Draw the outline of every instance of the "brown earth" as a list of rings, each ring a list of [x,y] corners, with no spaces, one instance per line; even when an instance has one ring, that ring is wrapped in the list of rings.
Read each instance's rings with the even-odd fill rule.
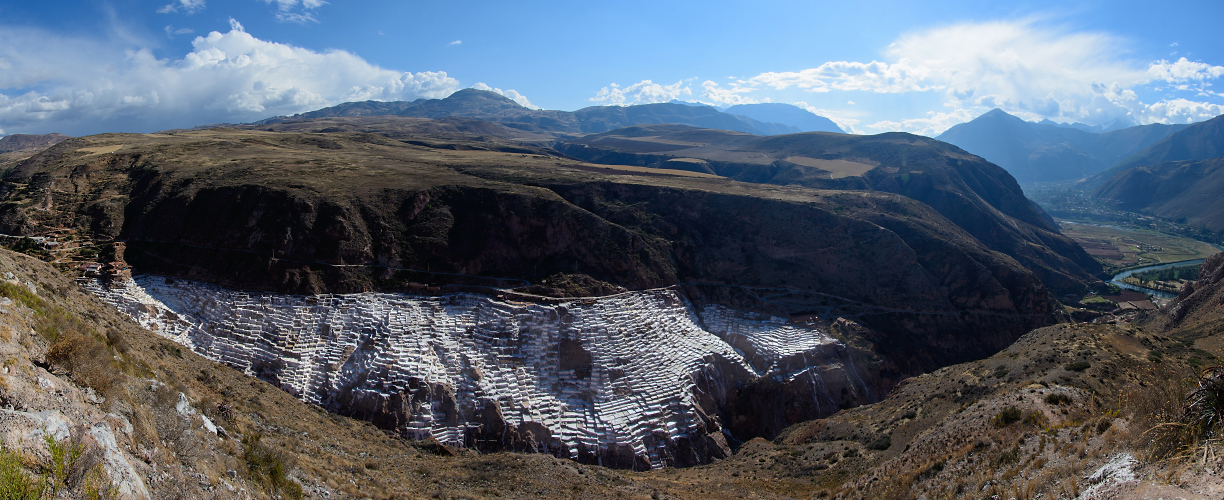
[[[1003,169],[951,145],[920,136],[898,133],[861,136],[818,132],[764,137],[721,130],[698,129],[679,125],[642,125],[561,141],[554,146],[560,152],[593,163],[626,164],[665,170],[678,168],[706,172],[745,182],[806,186],[811,188],[869,190],[899,194],[925,203],[990,248],[1009,255],[1040,277],[1055,293],[1076,293],[1095,280],[1101,266],[1071,240],[1059,233],[1058,227],[1027,199],[1014,179]],[[699,160],[703,164],[681,163],[676,159]]]
[[[1211,355],[1182,339],[1182,333],[1156,334],[1139,327],[1108,325],[1060,325],[1036,330],[989,359],[951,366],[904,381],[885,401],[790,427],[774,441],[754,440],[739,447],[731,457],[705,466],[644,472],[615,471],[533,454],[481,454],[395,438],[368,424],[322,412],[263,382],[202,358],[141,328],[92,297],[49,266],[25,256],[0,251],[0,271],[6,272],[0,292],[10,303],[0,306],[0,352],[6,359],[0,379],[0,399],[20,414],[0,409],[0,418],[18,419],[48,411],[62,416],[93,464],[101,460],[105,444],[82,431],[104,425],[116,436],[117,450],[154,498],[293,497],[297,487],[309,498],[641,498],[711,499],[734,498],[959,498],[970,492],[1018,498],[1073,497],[1100,483],[1113,499],[1154,493],[1168,497],[1215,498],[1223,491],[1218,463],[1163,461],[1153,457],[1149,427],[1177,417],[1189,359]],[[22,454],[27,475],[44,469],[50,456],[41,440],[25,438],[21,426],[4,426],[4,444]],[[1091,479],[1097,469],[1125,452],[1139,460],[1131,469],[1139,481],[1121,483]],[[199,417],[185,417],[174,408],[178,393],[225,430],[217,436],[202,429]],[[283,468],[287,482],[272,482],[256,457],[268,457]],[[85,491],[85,479],[68,480],[65,491]],[[86,351],[70,348],[82,342],[94,346]],[[110,467],[108,480],[120,479]]]
[[[0,231],[25,235],[72,227],[94,241],[124,240],[126,260],[141,272],[200,279],[232,287],[298,293],[409,289],[411,281],[442,286],[442,291],[521,286],[556,273],[580,274],[630,290],[682,284],[699,300],[726,301],[738,307],[780,314],[823,312],[826,317],[853,316],[885,336],[871,343],[897,364],[877,377],[895,381],[892,371],[909,374],[996,351],[1030,328],[1056,321],[1059,308],[1039,280],[1007,256],[992,250],[922,203],[885,193],[835,191],[680,176],[638,176],[573,169],[585,165],[561,158],[501,150],[490,142],[483,151],[461,147],[468,139],[424,146],[370,134],[297,134],[215,129],[204,131],[146,135],[114,134],[68,140],[16,166],[0,190]],[[762,300],[752,289],[772,289]],[[112,153],[95,154],[96,148],[116,148]]]

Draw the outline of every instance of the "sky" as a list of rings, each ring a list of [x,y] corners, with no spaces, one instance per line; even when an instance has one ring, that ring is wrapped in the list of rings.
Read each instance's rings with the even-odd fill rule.
[[[496,91],[528,107],[569,110],[596,105],[625,105],[682,100],[721,106],[759,102],[792,103],[833,120],[850,132],[864,134],[904,131],[933,136],[996,107],[1026,119],[1097,125],[1195,122],[1224,114],[1224,1],[1184,2],[1053,1],[1005,2],[642,1],[597,2],[354,0],[71,0],[46,2],[0,1],[0,134],[145,132],[217,123],[238,123],[313,110],[349,101],[437,99],[468,87]]]

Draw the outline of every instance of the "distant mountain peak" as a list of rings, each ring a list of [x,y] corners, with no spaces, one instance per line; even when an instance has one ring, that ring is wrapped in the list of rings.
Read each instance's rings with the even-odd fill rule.
[[[757,103],[755,104],[742,104],[729,107],[724,112],[748,117],[759,121],[779,123],[795,127],[804,132],[811,132],[815,131],[845,133],[843,129],[831,120],[800,107],[791,104],[781,103]]]
[[[445,102],[481,102],[486,103],[493,102],[516,107],[525,108],[516,102],[502,95],[492,91],[467,88],[455,92],[442,100]]]

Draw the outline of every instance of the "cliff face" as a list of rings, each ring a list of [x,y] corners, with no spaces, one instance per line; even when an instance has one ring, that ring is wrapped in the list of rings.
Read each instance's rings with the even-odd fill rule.
[[[1201,338],[1224,333],[1224,294],[1224,253],[1220,253],[1206,259],[1200,268],[1198,279],[1182,291],[1174,302],[1164,309],[1163,313],[1148,320],[1164,330],[1179,330],[1191,338]],[[1219,344],[1217,339],[1213,344]]]
[[[114,135],[69,140],[23,163],[6,177],[0,232],[35,232],[70,224],[85,238],[125,241],[125,256],[136,272],[206,281],[235,288],[292,293],[408,291],[432,284],[441,293],[480,291],[499,295],[556,273],[580,274],[634,290],[671,286],[699,308],[718,305],[785,318],[791,315],[855,319],[838,340],[849,350],[834,363],[801,366],[817,371],[854,360],[861,387],[882,395],[904,376],[997,351],[1026,331],[1057,320],[1057,305],[1037,276],[922,203],[893,194],[740,183],[708,176],[660,175],[528,154],[447,149],[346,134],[311,135],[216,130],[166,135]],[[347,373],[350,381],[289,376],[288,365],[313,359],[290,348],[284,329],[258,329],[224,338],[242,345],[274,345],[283,364],[259,365],[256,358],[216,358],[289,385],[296,394],[405,432],[422,412],[416,402],[455,409],[437,419],[483,423],[485,429],[504,429],[506,448],[528,447],[545,433],[494,400],[461,397],[456,380],[389,378],[377,367],[387,339],[373,335],[350,344],[374,357]],[[798,378],[782,384],[743,365],[712,360],[684,372],[700,387],[692,413],[711,417],[689,421],[696,435],[718,436],[725,426],[740,438],[775,434],[787,425],[864,401],[860,396],[819,403],[806,395],[837,377]],[[721,446],[712,438],[684,444],[670,437],[657,442],[670,458],[645,463],[690,463],[716,456]],[[591,338],[576,334],[544,343],[560,359],[578,359],[570,371],[583,372]],[[591,459],[621,457],[615,447],[589,448]],[[565,338],[583,346],[564,355]],[[478,431],[471,442],[492,439]],[[784,405],[760,413],[761,405]]]
[[[815,133],[762,137],[670,125],[633,127],[561,142],[557,150],[590,162],[707,172],[747,182],[804,186],[826,189],[872,190],[900,194],[928,205],[990,248],[1011,256],[1037,275],[1057,293],[1079,290],[1101,270],[1098,264],[1071,240],[1061,235],[1039,209],[1029,202],[1016,182],[1005,170],[952,146],[927,138],[899,133],[862,136]]]

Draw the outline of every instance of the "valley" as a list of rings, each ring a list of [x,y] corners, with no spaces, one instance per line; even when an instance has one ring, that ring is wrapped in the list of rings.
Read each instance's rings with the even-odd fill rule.
[[[1114,274],[1122,270],[1149,265],[1189,261],[1203,259],[1220,251],[1218,247],[1212,244],[1188,238],[1174,236],[1151,230],[1131,229],[1120,227],[1068,221],[1059,221],[1062,232],[1085,248],[1088,253],[1102,262],[1109,273]]]
[[[1204,259],[1199,276],[1215,276],[1223,266],[1214,245],[1157,231],[1166,218],[1122,210],[1094,197],[1093,210],[1127,219],[1125,228],[1052,219],[1066,206],[1034,204],[1006,170],[954,146],[907,133],[858,136],[825,132],[763,134],[649,123],[648,110],[581,110],[571,115],[515,109],[505,99],[472,90],[445,100],[357,104],[230,127],[58,139],[8,164],[0,184],[0,231],[9,247],[40,257],[77,278],[73,283],[15,255],[9,266],[46,284],[12,282],[49,301],[67,296],[82,331],[123,332],[80,335],[104,361],[71,358],[58,335],[29,334],[12,351],[44,370],[13,385],[62,376],[104,395],[93,404],[154,431],[107,427],[130,442],[202,425],[191,444],[210,458],[184,461],[175,474],[198,477],[198,492],[244,491],[271,498],[302,495],[563,498],[602,496],[693,498],[958,497],[971,490],[1019,498],[1080,496],[1087,489],[1129,491],[1109,474],[1168,474],[1146,430],[1175,414],[1181,397],[1146,390],[1158,381],[1183,380],[1224,352],[1211,321],[1214,280],[1179,280],[1178,296],[1160,300],[1110,288],[1100,278],[1134,266]],[[145,418],[96,377],[102,372],[130,393],[152,378],[175,388],[142,396],[177,413]],[[294,479],[264,475],[250,461],[262,438],[279,444]],[[131,443],[106,474],[150,477],[139,464],[150,453]],[[20,318],[49,314],[22,291],[0,287]],[[1200,477],[1176,492],[1217,492],[1221,485]],[[167,491],[149,478],[146,498]],[[290,421],[304,412],[317,417],[308,425]]]

